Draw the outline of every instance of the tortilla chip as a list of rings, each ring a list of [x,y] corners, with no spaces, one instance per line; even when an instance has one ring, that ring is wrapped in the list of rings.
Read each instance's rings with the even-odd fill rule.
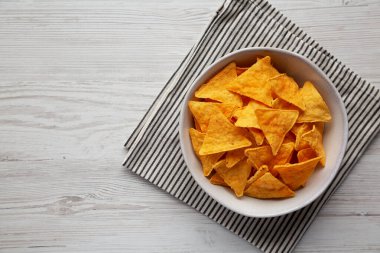
[[[198,122],[195,118],[193,118],[194,120],[195,129],[201,132],[202,132],[201,128]]]
[[[249,128],[239,128],[243,131],[241,132],[244,132],[244,136],[251,141],[252,145],[248,147],[244,147],[247,148],[254,147],[258,146],[256,144],[256,142],[253,135],[252,135],[248,129]]]
[[[296,137],[301,128],[304,123],[295,123],[291,130],[292,134],[293,133]]]
[[[232,116],[237,118],[235,125],[239,127],[251,127],[255,128],[260,129],[255,112],[256,109],[263,109],[268,108],[268,107],[260,103],[253,100],[251,100],[248,104],[248,105],[242,108],[236,109],[233,114],[234,115]]]
[[[321,157],[317,157],[303,162],[294,164],[276,165],[274,168],[279,174],[280,177],[285,184],[289,186],[292,190],[296,190],[301,187],[305,185],[307,181],[313,172]]]
[[[302,135],[302,140],[309,144],[307,145],[312,148],[317,154],[317,155],[321,157],[321,158],[320,162],[323,167],[325,166],[326,158],[326,157],[323,145],[323,138],[321,133],[316,129],[315,125],[314,124],[312,130]]]
[[[246,132],[244,130],[234,126],[221,112],[219,112],[211,116],[207,132],[202,146],[199,152],[201,156],[202,155],[206,155],[213,154],[221,152],[228,151],[250,146],[252,144],[246,136]]]
[[[240,67],[236,66],[236,70],[237,76],[238,76],[245,72],[248,68],[249,67]]]
[[[271,107],[274,109],[290,110],[294,110],[298,111],[299,109],[299,108],[279,98],[273,99]]]
[[[303,134],[312,130],[313,124],[311,123],[303,123],[301,124],[296,124],[292,129],[293,133],[295,133],[296,137],[295,146],[295,150],[299,151],[299,150],[308,148],[309,147],[308,143],[304,140],[303,139]]]
[[[278,97],[287,102],[301,109],[301,110],[305,110],[306,109],[305,104],[300,93],[299,87],[298,84],[294,81],[295,80],[285,74],[283,75],[279,75],[271,79],[270,80],[272,90]]]
[[[233,114],[233,113],[238,107],[232,104],[222,103],[216,103],[216,105],[220,110],[227,118],[231,118]]]
[[[190,110],[198,124],[202,132],[206,132],[210,119],[211,115],[217,114],[217,113],[221,111],[227,118],[231,117],[233,112],[236,108],[236,106],[231,104],[226,104],[209,102],[189,101],[188,105]]]
[[[239,95],[233,93],[227,90],[230,84],[235,80],[237,76],[236,69],[236,64],[233,62],[229,64],[221,71],[212,78],[205,84],[200,87],[195,93],[195,97],[200,98],[206,98],[225,103],[233,104],[239,107],[243,106],[242,105],[242,101]]]
[[[271,65],[271,60],[269,56],[267,56],[261,59],[260,59],[247,70],[235,79],[228,88],[230,91],[246,96],[263,103],[268,106],[271,106],[272,99],[271,90],[271,85],[269,79],[279,74],[277,70]]]
[[[255,174],[248,179],[246,186],[247,189],[248,187],[248,186],[258,179],[266,173],[269,172],[268,166],[264,165],[262,166],[261,166],[259,170],[257,170]]]
[[[239,197],[243,196],[245,186],[249,175],[251,170],[251,166],[248,164],[246,159],[245,159],[243,160],[242,160],[233,167],[232,168],[228,168],[227,169],[225,160],[219,161],[214,167],[214,168],[218,174],[222,177],[226,184],[230,186],[233,191],[234,191],[236,196]]]
[[[265,138],[263,132],[261,130],[254,128],[249,128],[249,132],[251,133],[254,138],[255,142],[258,146],[261,146],[263,143]]]
[[[268,166],[269,170],[272,172],[275,165],[281,164],[285,164],[289,162],[292,156],[294,149],[294,144],[290,142],[282,145],[281,146],[276,156],[273,155],[271,151],[271,147],[267,145],[255,148],[250,148],[245,150],[245,154],[251,162],[254,168],[258,170],[264,165]]]
[[[244,155],[245,148],[241,148],[243,149],[239,149],[228,151],[226,155],[226,166],[229,168],[233,167],[235,165],[244,158],[245,158],[245,153]]]
[[[209,155],[205,155],[203,156],[199,154],[199,151],[201,147],[204,140],[206,134],[200,132],[195,129],[191,128],[189,131],[194,151],[197,156],[201,162],[203,168],[203,172],[205,176],[209,176],[213,169],[212,168],[221,157],[223,156],[224,152]]]
[[[306,109],[300,114],[297,120],[297,123],[306,122],[327,122],[331,120],[331,116],[328,107],[323,99],[317,90],[311,82],[305,82],[304,86],[300,90],[301,95],[305,104]]]
[[[262,199],[277,198],[283,198],[292,197],[296,194],[279,180],[275,177],[269,172],[267,172],[251,184],[248,187],[245,191],[244,194],[248,196]]]
[[[298,151],[297,155],[297,159],[299,163],[312,159],[317,157],[317,155],[313,148],[307,148],[305,149],[301,149],[303,150]]]
[[[283,141],[285,136],[288,132],[293,126],[297,119],[298,115],[298,111],[289,110],[267,109],[256,109],[255,111],[260,127],[263,132],[265,137],[272,149],[273,155],[276,155]]]
[[[228,186],[223,179],[218,173],[216,173],[210,178],[210,182],[215,185],[219,185],[228,187]]]

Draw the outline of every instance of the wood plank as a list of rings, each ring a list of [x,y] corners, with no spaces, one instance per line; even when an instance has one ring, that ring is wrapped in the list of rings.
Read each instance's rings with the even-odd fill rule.
[[[359,252],[380,252],[380,246],[378,242],[380,220],[380,216],[368,216],[366,217],[352,217],[348,219],[344,217],[318,217],[297,248],[296,252],[350,252],[354,253]],[[366,243],[362,243],[364,239]]]

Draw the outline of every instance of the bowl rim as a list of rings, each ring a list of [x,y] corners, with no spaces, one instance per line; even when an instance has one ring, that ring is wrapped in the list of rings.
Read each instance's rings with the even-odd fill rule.
[[[298,210],[308,205],[324,193],[335,177],[341,164],[347,147],[348,135],[348,124],[347,113],[342,98],[337,89],[323,71],[314,63],[305,57],[297,53],[283,49],[270,47],[247,47],[229,53],[218,59],[203,70],[189,87],[182,103],[179,121],[179,136],[181,149],[184,160],[187,167],[186,169],[190,172],[193,178],[202,189],[217,202],[231,211],[250,217],[265,218],[281,216]],[[221,62],[236,55],[252,51],[270,51],[292,56],[300,59],[309,65],[321,76],[325,79],[337,98],[339,98],[337,104],[342,112],[343,128],[343,142],[332,171],[330,175],[320,189],[304,202],[298,206],[293,207],[281,212],[265,215],[259,215],[235,209],[227,204],[219,197],[213,193],[205,189],[194,174],[193,170],[189,169],[189,162],[186,153],[185,155],[184,131],[185,130],[183,125],[186,116],[185,114],[188,102],[194,96],[195,90],[202,84],[195,85],[200,79]]]

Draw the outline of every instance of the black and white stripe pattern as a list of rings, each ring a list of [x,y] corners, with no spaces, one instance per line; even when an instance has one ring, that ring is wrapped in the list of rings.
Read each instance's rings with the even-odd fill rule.
[[[214,17],[198,43],[194,46],[170,79],[125,145],[128,151],[124,165],[131,170],[235,233],[265,252],[291,252],[325,203],[345,178],[363,153],[367,146],[379,130],[380,122],[380,98],[379,91],[354,73],[307,35],[303,31],[264,0],[227,0]],[[336,86],[342,97],[348,114],[349,128],[349,136],[348,147],[341,167],[336,177],[324,194],[307,207],[290,214],[273,218],[249,218],[233,212],[220,205],[203,191],[196,183],[187,169],[180,150],[178,131],[178,122],[181,104],[189,86],[203,70],[213,62],[226,54],[238,49],[253,46],[268,46],[286,49],[304,55],[320,67]]]

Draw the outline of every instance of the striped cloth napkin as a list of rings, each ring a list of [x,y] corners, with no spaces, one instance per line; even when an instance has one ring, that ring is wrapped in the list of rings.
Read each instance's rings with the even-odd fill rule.
[[[172,76],[126,143],[127,155],[124,166],[215,221],[265,252],[291,252],[325,203],[349,173],[379,129],[380,115],[379,91],[353,72],[323,48],[298,27],[264,0],[227,0],[213,18],[197,44],[193,47]],[[193,179],[186,166],[181,153],[178,130],[181,104],[190,85],[205,68],[219,58],[237,49],[257,46],[277,47],[289,50],[305,56],[321,68],[334,84],[340,93],[347,110],[349,126],[348,147],[340,169],[331,185],[316,201],[300,210],[283,216],[271,218],[252,218],[237,214],[219,204],[204,192]]]

